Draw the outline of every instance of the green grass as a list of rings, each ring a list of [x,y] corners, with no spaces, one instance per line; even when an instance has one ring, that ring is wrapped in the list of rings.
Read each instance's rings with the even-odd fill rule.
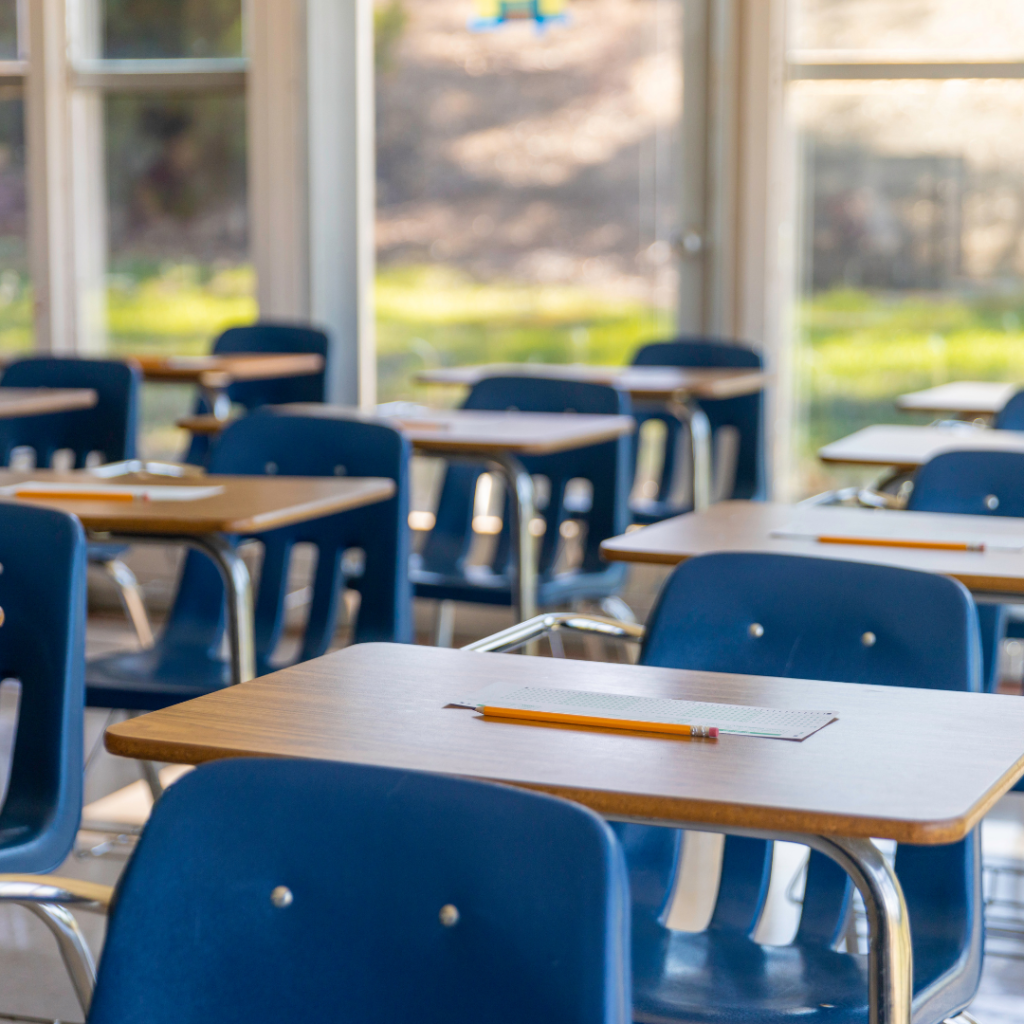
[[[886,295],[836,289],[810,298],[798,308],[798,334],[794,360],[799,408],[796,438],[800,490],[807,492],[876,474],[824,468],[814,453],[823,444],[873,422],[925,422],[897,411],[893,402],[898,394],[957,379],[1024,381],[1024,293],[993,298],[943,297],[910,294]],[[428,391],[414,382],[418,370],[439,366],[494,361],[625,363],[643,342],[672,334],[670,312],[584,287],[527,285],[510,282],[480,283],[457,271],[441,267],[381,268],[376,285],[379,400],[424,399]],[[222,329],[257,318],[253,268],[122,262],[111,276],[108,297],[109,346],[113,352],[147,351],[204,352]],[[23,276],[10,269],[0,274],[0,352],[20,352],[32,349],[32,295]],[[188,409],[190,390],[162,387],[146,388],[143,429],[156,437],[157,428]],[[178,437],[165,428],[161,446],[173,447]]]
[[[640,343],[671,334],[672,320],[669,311],[652,308],[634,300],[611,297],[594,290],[576,286],[544,286],[509,283],[479,283],[458,272],[444,268],[416,266],[381,270],[376,285],[379,400],[423,398],[423,389],[414,383],[417,371],[438,366],[500,361],[554,363],[580,362],[617,364],[626,362]]]
[[[899,394],[959,379],[1024,381],[1024,295],[974,299],[920,295],[878,295],[852,290],[833,290],[806,301],[799,311],[799,341],[796,351],[797,392],[801,402],[797,445],[802,489],[808,491],[864,478],[864,472],[826,469],[814,456],[819,446],[871,423],[927,422],[928,417],[914,417],[897,411],[893,402]]]

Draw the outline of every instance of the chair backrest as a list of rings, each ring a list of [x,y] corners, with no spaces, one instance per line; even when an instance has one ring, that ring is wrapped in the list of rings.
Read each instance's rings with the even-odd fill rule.
[[[212,348],[213,354],[276,353],[311,353],[321,355],[327,363],[329,340],[325,332],[307,325],[260,321],[251,325],[229,328],[216,339]],[[264,406],[292,403],[324,402],[326,365],[319,373],[295,377],[236,382],[227,389],[227,396],[231,402],[241,404],[248,412]],[[209,459],[210,438],[201,434],[193,434],[185,460],[190,464],[205,465]],[[194,411],[200,414],[212,412],[204,397],[199,397]]]
[[[585,519],[587,526],[581,572],[597,572],[608,568],[600,554],[600,542],[625,531],[628,521],[628,499],[630,463],[630,441],[626,436],[610,442],[556,454],[523,458],[523,465],[531,474],[546,477],[551,485],[546,506],[537,510],[547,523],[538,558],[540,580],[551,578],[558,559],[561,525],[567,518]],[[483,379],[472,388],[462,408],[473,410],[510,410],[534,412],[629,415],[629,397],[608,386],[555,379],[513,376]],[[477,482],[487,467],[461,464],[448,465],[440,494],[434,528],[428,536],[422,552],[422,567],[431,572],[461,574],[472,543],[473,508]],[[507,573],[512,552],[509,509],[510,499],[506,493],[503,528],[490,566],[495,573]],[[589,508],[567,503],[567,484],[576,478],[590,481]]]
[[[973,603],[963,585],[946,577],[869,563],[758,553],[719,553],[691,559],[679,566],[667,581],[651,617],[641,659],[646,664],[783,677],[959,690],[980,689],[977,634]]]
[[[1015,393],[1008,401],[996,417],[994,425],[997,429],[1024,430],[1024,390]]]
[[[307,353],[320,354],[326,361],[328,354],[328,337],[325,332],[307,325],[266,322],[259,322],[253,325],[231,328],[225,331],[215,340],[212,350],[214,354],[253,353]],[[305,376],[256,381],[237,382],[228,389],[228,396],[232,402],[239,403],[249,410],[265,405],[299,402],[320,402],[324,401],[325,371]]]
[[[714,435],[725,426],[733,428],[740,434],[733,491],[723,497],[742,499],[764,498],[766,488],[763,395],[759,393],[727,399],[701,401],[701,407],[707,415]],[[720,339],[696,337],[681,337],[673,340],[648,344],[639,349],[633,360],[634,365],[650,366],[763,368],[762,356],[752,348]],[[664,419],[669,428],[666,435],[666,447],[658,495],[665,496],[671,494],[674,485],[673,474],[677,463],[676,452],[679,436],[678,423],[662,414],[656,418]]]
[[[1024,515],[1024,452],[967,450],[941,452],[918,469],[913,478],[913,487],[907,503],[907,510],[916,511],[1019,517]]]
[[[257,670],[260,675],[278,666],[270,663],[285,623],[289,565],[295,544],[310,543],[318,550],[311,602],[298,662],[326,653],[336,628],[343,584],[359,589],[361,597],[353,641],[412,642],[412,606],[408,567],[409,444],[398,431],[378,423],[272,414],[266,409],[232,424],[214,444],[208,469],[212,473],[248,475],[389,477],[396,482],[396,494],[388,501],[257,535],[264,548],[255,608]],[[224,626],[224,590],[216,569],[206,557],[193,551],[187,557],[179,589],[160,643],[168,658],[176,658],[183,649],[218,651]],[[362,550],[361,565],[343,564],[346,551]]]
[[[97,392],[98,400],[93,408],[60,413],[32,416],[0,421],[0,463],[8,465],[13,448],[32,447],[36,453],[36,466],[48,467],[55,451],[68,450],[74,452],[76,468],[83,468],[90,453],[100,453],[102,461],[111,462],[135,458],[139,408],[140,373],[136,368],[122,361],[45,357],[18,360],[7,368],[0,382],[5,387],[87,388]]]
[[[666,583],[650,618],[640,663],[656,666],[881,685],[976,691],[981,690],[978,628],[972,600],[963,585],[947,577],[880,565],[761,553],[721,553],[692,558],[678,567]],[[900,849],[896,859],[913,921],[920,920],[932,939],[919,939],[916,924],[911,933],[926,945],[941,932],[921,962],[950,969],[962,961],[969,936],[980,934],[980,876],[973,836],[951,847]],[[727,838],[719,895],[711,926],[751,934],[760,919],[770,875],[771,846],[760,839]],[[842,870],[822,855],[812,852],[798,940],[832,946],[840,938],[852,887]],[[640,850],[646,881],[659,874],[670,881],[679,850],[667,837],[647,836],[628,825],[622,839]],[[641,930],[657,928],[671,889],[647,886],[634,892],[634,916]],[[925,922],[936,911],[933,894],[944,886],[942,928],[932,928]]]
[[[17,679],[21,688],[17,727],[6,798],[0,810],[0,872],[47,872],[58,866],[71,850],[80,820],[82,797],[86,545],[82,528],[77,518],[57,511],[0,502],[0,604],[5,618],[0,630],[0,680]]]
[[[123,878],[108,930],[89,1024],[126,1024],[143,1016],[151,1024],[202,1024],[215,1019],[267,1024],[302,1019],[360,1021],[369,1024],[431,1020],[463,1024],[560,1021],[569,1024],[626,1024],[630,1019],[628,896],[622,854],[607,824],[580,805],[508,787],[387,768],[300,760],[229,760],[202,767],[173,786],[158,803]]]
[[[906,509],[913,511],[1019,517],[1024,516],[1024,452],[968,450],[941,453],[918,469]],[[999,644],[1005,631],[1006,615],[1005,605],[981,605],[977,608],[981,632],[985,689],[992,690],[997,685]]]

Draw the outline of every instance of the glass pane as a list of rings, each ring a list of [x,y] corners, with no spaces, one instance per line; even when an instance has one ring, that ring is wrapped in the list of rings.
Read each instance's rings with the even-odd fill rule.
[[[17,7],[17,0],[0,0],[0,59],[18,59]]]
[[[121,352],[152,350],[186,353],[206,352],[213,338],[229,325],[251,322],[257,317],[254,274],[249,260],[246,196],[245,100],[243,95],[186,93],[173,96],[149,94],[107,96],[104,102],[109,233],[108,326],[110,349]],[[166,426],[189,410],[190,390],[157,385],[146,389],[144,408],[147,455],[180,454],[180,433]],[[161,432],[154,432],[157,422],[164,425]]]
[[[25,176],[24,108],[19,87],[0,87],[0,350],[5,352],[30,350],[33,343],[33,304],[28,271],[26,242],[27,238]]]
[[[1024,55],[1024,4],[1017,0],[892,0],[792,0],[792,43],[795,49],[865,51],[886,54],[897,59],[902,52],[912,59],[1019,58]]]
[[[415,398],[413,376],[425,366],[497,360],[625,362],[642,341],[672,332],[678,279],[673,256],[678,178],[677,130],[681,104],[680,34],[681,6],[677,0],[578,0],[568,6],[569,21],[542,32],[522,21],[482,33],[467,29],[477,7],[467,0],[380,0],[376,9],[377,79],[377,210],[379,399]]]
[[[805,492],[878,474],[826,471],[813,454],[821,444],[875,422],[915,422],[893,406],[897,395],[955,379],[1024,381],[1024,146],[1017,128],[1024,116],[1024,81],[972,81],[938,82],[801,82],[791,88],[792,107],[803,139],[804,289],[798,357],[803,392],[802,485]]]
[[[243,44],[242,23],[242,0],[103,0],[103,56],[110,58],[159,58],[241,56]]]

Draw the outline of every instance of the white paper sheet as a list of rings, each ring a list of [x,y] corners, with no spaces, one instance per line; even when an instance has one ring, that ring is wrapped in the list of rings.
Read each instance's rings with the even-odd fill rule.
[[[456,705],[468,707],[487,706],[659,723],[717,726],[721,733],[793,740],[803,740],[836,719],[834,712],[778,709],[595,692],[498,683],[479,691],[470,697],[451,701]]]

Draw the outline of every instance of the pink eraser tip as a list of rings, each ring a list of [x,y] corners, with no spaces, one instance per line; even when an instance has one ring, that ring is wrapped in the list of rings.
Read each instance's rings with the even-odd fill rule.
[[[710,738],[718,738],[719,734],[719,727],[709,727],[708,733]]]

